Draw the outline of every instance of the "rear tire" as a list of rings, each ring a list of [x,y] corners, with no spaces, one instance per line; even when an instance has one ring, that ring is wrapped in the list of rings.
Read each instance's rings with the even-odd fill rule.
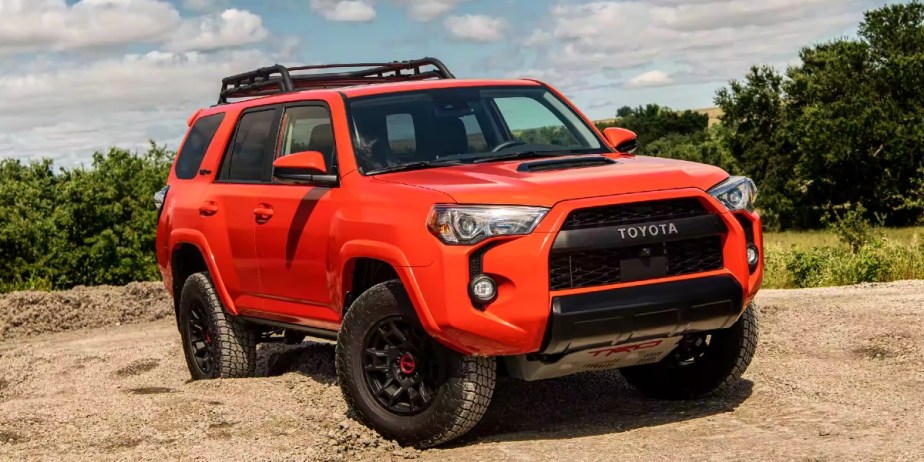
[[[376,285],[359,296],[344,317],[336,349],[336,366],[339,382],[345,399],[359,420],[385,437],[422,448],[435,446],[462,436],[470,430],[481,420],[491,400],[496,380],[496,367],[494,358],[465,356],[448,349],[429,337],[422,328],[400,281],[395,280]]]
[[[740,383],[740,378],[750,363],[756,349],[758,338],[758,317],[756,304],[751,303],[733,327],[710,332],[685,336],[676,349],[658,363],[619,369],[628,383],[643,393],[659,399],[694,399],[732,390]]]
[[[187,365],[193,379],[239,378],[255,376],[257,332],[249,325],[226,313],[207,271],[189,275],[182,288],[178,309],[178,321]]]

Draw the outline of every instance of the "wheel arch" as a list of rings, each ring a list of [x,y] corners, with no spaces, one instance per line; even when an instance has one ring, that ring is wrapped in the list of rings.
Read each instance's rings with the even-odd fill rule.
[[[430,314],[414,275],[414,269],[403,252],[395,246],[375,241],[352,241],[343,246],[340,253],[339,283],[335,286],[339,288],[338,299],[342,308],[342,316],[346,313],[353,301],[364,291],[379,283],[398,278],[402,282],[420,322],[431,335],[437,336],[439,329]]]
[[[231,315],[237,315],[237,311],[224,284],[205,237],[199,231],[189,230],[175,230],[171,235],[169,246],[170,252],[168,273],[172,279],[169,285],[176,309],[179,296],[186,279],[190,275],[200,271],[208,271],[219,297],[225,308]]]

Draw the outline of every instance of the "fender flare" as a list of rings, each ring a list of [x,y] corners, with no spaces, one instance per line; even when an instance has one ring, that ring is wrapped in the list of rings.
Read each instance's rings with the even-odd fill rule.
[[[368,240],[354,240],[345,243],[341,246],[338,257],[337,274],[338,280],[336,286],[339,298],[342,302],[345,296],[344,290],[345,284],[344,276],[351,261],[360,258],[369,258],[379,260],[389,264],[396,272],[405,288],[416,313],[423,327],[432,335],[436,335],[441,331],[430,314],[414,273],[414,267],[428,267],[432,262],[422,265],[411,265],[406,256],[397,246],[378,241]]]
[[[233,315],[237,315],[238,311],[231,298],[225,286],[205,236],[200,231],[192,229],[174,229],[169,236],[168,245],[169,252],[167,262],[167,270],[172,276],[173,272],[173,254],[178,245],[187,244],[195,246],[203,257],[218,295],[226,310]],[[175,299],[179,294],[174,294]]]

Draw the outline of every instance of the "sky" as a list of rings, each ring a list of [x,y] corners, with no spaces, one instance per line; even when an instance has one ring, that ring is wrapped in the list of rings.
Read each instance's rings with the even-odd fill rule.
[[[710,107],[716,90],[730,79],[742,77],[752,64],[770,64],[782,69],[796,60],[800,46],[854,34],[865,10],[882,6],[886,0],[264,0],[0,0],[0,158],[35,159],[47,157],[64,167],[87,163],[94,151],[114,146],[143,150],[151,139],[175,149],[186,131],[186,119],[198,109],[216,103],[221,77],[276,63],[289,65],[343,62],[404,60],[430,56],[441,58],[458,77],[537,78],[557,87],[591,118],[611,118],[619,107],[656,103],[679,109]]]

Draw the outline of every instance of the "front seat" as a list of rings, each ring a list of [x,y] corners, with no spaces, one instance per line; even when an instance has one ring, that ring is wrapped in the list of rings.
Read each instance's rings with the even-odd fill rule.
[[[316,151],[323,154],[326,162],[331,163],[334,146],[334,139],[331,124],[322,124],[314,127],[311,132],[308,147],[308,151]]]
[[[434,120],[434,129],[431,135],[431,142],[433,145],[433,151],[430,155],[435,155],[436,158],[453,155],[466,154],[470,151],[467,134],[464,123],[458,118],[453,117],[451,118],[439,118]]]

